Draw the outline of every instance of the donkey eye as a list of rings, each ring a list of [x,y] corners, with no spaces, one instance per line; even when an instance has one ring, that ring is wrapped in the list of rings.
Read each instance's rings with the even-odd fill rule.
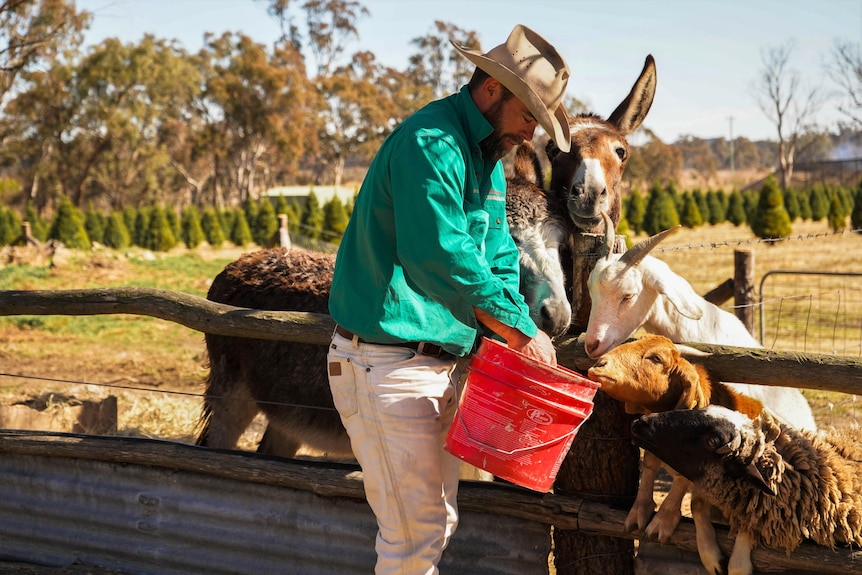
[[[617,155],[620,160],[624,160],[626,157],[626,149],[622,147],[618,147],[615,151]]]

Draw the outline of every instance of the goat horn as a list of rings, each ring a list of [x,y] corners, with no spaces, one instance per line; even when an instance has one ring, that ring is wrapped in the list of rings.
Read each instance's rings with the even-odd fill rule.
[[[615,241],[615,232],[612,220],[604,210],[600,212],[605,224],[605,239],[601,254],[601,259],[608,259],[609,255],[613,252]]]
[[[638,243],[624,253],[619,261],[630,266],[636,265],[654,248],[664,239],[682,227],[680,224],[676,226],[658,233]]]
[[[705,352],[693,347],[681,344],[675,344],[677,349],[683,356],[696,357],[708,357],[714,355],[711,353]]]

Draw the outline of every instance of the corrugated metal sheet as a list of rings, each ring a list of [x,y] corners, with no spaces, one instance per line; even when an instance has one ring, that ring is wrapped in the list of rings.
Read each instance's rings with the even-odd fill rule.
[[[375,558],[373,549],[376,526],[371,511],[363,500],[322,497],[307,491],[155,466],[11,453],[0,454],[0,554],[3,558],[45,565],[67,565],[74,562],[120,569],[129,574],[335,574],[372,573]],[[539,523],[496,515],[466,512],[441,565],[441,572],[456,575],[517,575],[546,574],[550,543],[549,528]]]

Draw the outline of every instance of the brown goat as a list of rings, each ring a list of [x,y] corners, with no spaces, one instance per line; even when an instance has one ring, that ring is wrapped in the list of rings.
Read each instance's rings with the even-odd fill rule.
[[[626,411],[633,414],[648,414],[673,410],[702,408],[708,405],[719,405],[739,412],[753,419],[763,411],[763,405],[759,400],[737,393],[728,386],[712,378],[705,367],[688,362],[669,338],[656,335],[645,335],[639,339],[619,346],[602,356],[588,372],[589,379],[601,383],[601,390],[613,398],[625,403]],[[680,507],[691,482],[665,465],[673,477],[673,483],[667,497],[651,521],[655,508],[653,493],[656,476],[662,462],[651,452],[645,450],[641,479],[635,501],[625,521],[626,532],[643,528],[646,536],[667,544],[680,519]],[[698,534],[698,547],[702,557],[721,557],[710,520],[710,505],[698,498],[692,497],[692,514]]]

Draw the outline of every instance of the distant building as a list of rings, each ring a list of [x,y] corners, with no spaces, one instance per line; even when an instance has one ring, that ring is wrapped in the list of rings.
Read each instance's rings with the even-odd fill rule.
[[[270,188],[263,193],[264,196],[275,198],[279,196],[283,196],[289,201],[294,201],[304,205],[307,198],[310,192],[313,190],[321,206],[324,205],[337,195],[344,205],[352,201],[358,191],[358,184],[355,186],[340,186],[336,188],[335,186],[315,186],[311,185],[299,186],[282,186]]]

